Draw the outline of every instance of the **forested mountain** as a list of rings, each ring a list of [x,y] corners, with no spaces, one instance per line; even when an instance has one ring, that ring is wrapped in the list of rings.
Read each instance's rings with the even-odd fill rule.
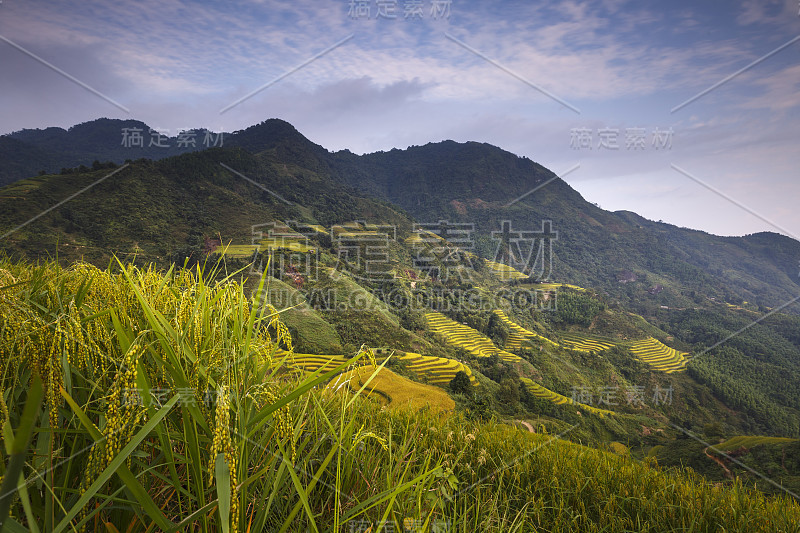
[[[558,280],[571,280],[605,290],[629,303],[639,302],[642,309],[662,306],[689,307],[696,305],[699,294],[735,303],[745,300],[763,306],[777,306],[800,294],[799,279],[800,243],[787,237],[769,233],[740,237],[719,237],[703,232],[650,221],[630,212],[608,212],[590,203],[549,170],[534,162],[486,144],[445,142],[359,156],[346,152],[337,152],[331,156],[340,171],[334,175],[340,182],[389,200],[405,209],[419,221],[432,222],[443,219],[474,223],[483,234],[500,229],[502,220],[510,220],[515,229],[538,230],[541,220],[550,220],[559,237],[555,245],[553,275]],[[622,272],[633,273],[630,283],[619,283]],[[655,285],[663,286],[656,297],[649,293]],[[485,253],[491,252],[490,243],[486,243]]]
[[[267,152],[255,155],[240,148],[211,149],[155,161],[141,158],[122,167],[112,163],[62,175],[42,175],[16,182],[3,188],[0,200],[0,222],[4,232],[24,223],[76,191],[89,187],[77,201],[69,202],[2,239],[2,247],[7,253],[32,258],[61,256],[66,261],[81,257],[94,262],[107,261],[113,253],[143,261],[182,261],[184,257],[209,252],[209,241],[250,243],[254,226],[272,221],[293,219],[322,224],[330,224],[353,218],[376,218],[410,229],[411,223],[406,215],[382,202],[364,198],[305,167],[298,167]]]
[[[244,165],[248,171],[258,167],[258,182],[301,205],[320,205],[319,194],[326,195],[328,210],[319,211],[312,219],[335,218],[347,209],[336,209],[335,191],[342,190],[352,197],[378,198],[400,207],[418,222],[433,223],[443,220],[474,223],[477,229],[476,250],[487,257],[496,253],[497,243],[490,238],[491,232],[500,230],[503,221],[510,221],[512,229],[537,231],[543,220],[552,220],[552,229],[558,232],[551,278],[596,287],[647,313],[663,306],[688,309],[709,298],[738,305],[745,301],[763,309],[781,305],[800,293],[799,277],[800,243],[787,237],[768,233],[739,237],[718,237],[702,232],[651,221],[629,212],[608,212],[592,204],[545,167],[491,145],[448,141],[359,156],[347,151],[331,153],[305,138],[290,124],[274,118],[240,131],[223,135],[224,148],[237,147],[256,157]],[[122,147],[121,128],[139,128],[146,133],[151,129],[141,122],[100,119],[68,129],[25,130],[0,138],[0,180],[11,180],[36,167],[51,168],[108,160],[120,164],[127,159],[161,159],[181,151],[203,148],[203,130],[197,130],[195,147],[178,147],[176,136],[163,141],[171,148],[143,147]],[[164,164],[168,167],[191,167],[204,176],[222,171],[212,155],[198,159],[188,155]],[[221,230],[226,221],[202,216],[194,231]],[[54,199],[60,197],[48,191],[59,179],[37,179],[36,191]],[[27,214],[29,210],[6,206],[4,224],[22,223],[10,213]],[[186,238],[184,231],[176,233],[177,242]],[[347,219],[362,218],[363,213],[353,213]],[[161,219],[157,217],[150,222],[157,227]]]
[[[224,145],[225,134],[210,133],[206,138],[207,129],[189,130],[187,135],[179,139],[180,132],[162,132],[163,137],[152,131],[150,126],[140,121],[102,118],[73,126],[67,130],[56,127],[41,129],[26,129],[0,136],[0,186],[42,172],[50,174],[82,165],[90,167],[94,161],[122,164],[127,159],[147,158],[155,160],[210,147]]]

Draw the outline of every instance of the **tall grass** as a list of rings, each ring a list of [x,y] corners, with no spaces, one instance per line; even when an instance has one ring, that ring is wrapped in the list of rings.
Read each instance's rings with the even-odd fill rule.
[[[210,283],[199,270],[162,273],[119,264],[105,271],[82,263],[65,270],[53,263],[31,266],[4,261],[0,266],[0,357],[3,406],[4,470],[12,450],[15,429],[32,424],[33,434],[15,490],[0,496],[0,502],[12,501],[6,526],[11,531],[117,530],[121,531],[338,530],[341,524],[362,517],[398,516],[400,494],[421,495],[435,482],[439,466],[429,457],[419,459],[409,445],[386,444],[389,437],[365,430],[359,422],[361,405],[345,393],[334,394],[313,390],[367,354],[364,350],[336,368],[303,377],[288,372],[276,354],[279,347],[291,349],[291,340],[275,309],[247,297],[241,285],[230,279]],[[22,416],[24,405],[34,403],[29,384],[41,377],[46,408],[31,421]],[[402,509],[419,517],[433,512],[435,504]]]
[[[8,531],[367,531],[392,522],[394,531],[798,531],[800,508],[788,497],[767,497],[739,485],[715,486],[690,473],[667,473],[656,467],[493,422],[483,423],[429,410],[387,409],[354,393],[325,386],[332,378],[364,358],[377,365],[367,347],[336,367],[301,375],[283,365],[292,344],[278,311],[261,302],[264,280],[252,300],[232,278],[213,283],[199,270],[161,272],[118,264],[104,271],[81,263],[64,270],[51,262],[35,266],[0,260],[0,413],[2,420],[0,518]]]

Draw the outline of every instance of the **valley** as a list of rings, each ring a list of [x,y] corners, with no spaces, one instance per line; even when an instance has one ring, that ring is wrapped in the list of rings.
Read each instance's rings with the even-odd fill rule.
[[[548,523],[567,532],[570,519],[589,532],[653,520],[652,532],[694,523],[735,529],[740,522],[797,524],[800,511],[792,496],[800,490],[800,312],[790,302],[800,290],[793,262],[800,254],[800,242],[775,234],[721,237],[596,208],[559,178],[509,207],[506,202],[555,177],[543,166],[488,145],[450,141],[360,156],[327,150],[308,141],[288,123],[273,119],[230,135],[224,146],[148,159],[117,161],[16,180],[11,172],[0,194],[0,281],[4,419],[8,428],[35,427],[30,460],[64,460],[67,450],[108,442],[62,470],[50,471],[48,482],[69,510],[56,512],[61,528],[87,521],[85,503],[95,501],[94,517],[112,516],[101,508],[115,500],[125,518],[137,514],[117,496],[138,475],[162,486],[156,495],[135,484],[128,495],[163,529],[178,528],[190,508],[214,523],[217,504],[251,506],[237,517],[262,525],[275,518],[289,528],[302,510],[308,523],[325,522],[329,499],[317,486],[319,479],[361,502],[339,511],[343,520],[390,510],[400,518],[477,520],[471,506],[493,505],[492,517],[518,512],[524,523]],[[27,509],[55,504],[38,492],[20,499],[15,516],[21,525]],[[226,492],[205,481],[210,473],[252,480]],[[41,415],[24,414],[42,386]],[[78,133],[109,129],[112,120],[78,127]],[[36,131],[14,136],[41,151]],[[122,400],[134,389],[146,399],[134,405]],[[83,190],[75,200],[52,208],[56,199]],[[491,500],[500,485],[516,497]],[[168,399],[175,390],[191,395],[191,402]],[[84,161],[78,150],[62,161]],[[476,483],[481,491],[457,498]],[[194,485],[184,489],[184,469]],[[598,519],[610,507],[613,518]]]

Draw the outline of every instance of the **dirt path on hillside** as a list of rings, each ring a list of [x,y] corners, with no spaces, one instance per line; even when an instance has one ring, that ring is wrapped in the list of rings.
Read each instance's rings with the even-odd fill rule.
[[[723,461],[715,456],[711,455],[708,451],[708,446],[704,450],[705,455],[711,459],[715,462],[722,468],[723,468],[725,472],[727,477],[732,479],[733,477],[731,472],[723,462]]]
[[[528,422],[521,420],[514,420],[517,422],[523,425],[527,428],[530,433],[535,433],[533,426]]]

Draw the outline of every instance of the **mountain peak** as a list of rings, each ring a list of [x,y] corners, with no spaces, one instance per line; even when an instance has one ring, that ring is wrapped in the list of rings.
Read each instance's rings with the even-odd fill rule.
[[[245,129],[234,132],[233,136],[232,143],[243,148],[256,152],[272,148],[279,144],[284,144],[294,142],[317,146],[305,137],[290,123],[280,119],[275,118],[271,118],[249,127]]]

